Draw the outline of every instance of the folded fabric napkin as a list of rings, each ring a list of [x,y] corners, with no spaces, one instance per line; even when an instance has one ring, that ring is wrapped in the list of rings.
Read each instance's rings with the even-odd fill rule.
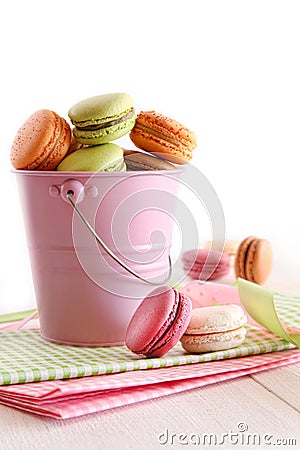
[[[142,370],[189,364],[233,358],[250,355],[273,352],[290,349],[295,346],[269,332],[253,327],[248,327],[246,340],[241,346],[227,350],[198,354],[187,354],[179,344],[163,357],[146,359],[134,354],[124,346],[114,347],[102,347],[94,348],[67,346],[48,342],[41,338],[38,330],[30,330],[4,331],[0,333],[0,385],[23,383],[56,379],[62,379],[121,372],[136,370]]]
[[[289,350],[284,352],[265,354],[223,361],[216,361],[186,366],[171,367],[146,371],[135,371],[67,380],[59,380],[4,386],[0,388],[0,403],[33,413],[59,419],[64,419],[76,417],[164,396],[185,391],[223,381],[293,363],[300,361],[300,350]]]

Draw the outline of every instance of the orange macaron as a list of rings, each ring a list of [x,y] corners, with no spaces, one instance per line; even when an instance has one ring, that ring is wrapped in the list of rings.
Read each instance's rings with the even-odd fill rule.
[[[12,165],[15,169],[32,170],[54,170],[66,154],[70,146],[71,140],[71,130],[69,125],[64,118],[60,117],[57,113],[47,109],[43,109],[35,112],[25,121],[18,131],[12,145],[10,157]]]
[[[175,120],[154,111],[141,111],[137,116],[134,128],[130,131],[130,137],[133,143],[140,149],[156,154],[161,157],[176,164],[184,164],[191,160],[193,151],[197,144],[196,135],[186,127]]]
[[[271,272],[272,264],[272,250],[271,243],[266,239],[261,239],[254,236],[249,236],[241,242],[238,248],[235,260],[235,272],[236,276],[258,284],[263,284]]]

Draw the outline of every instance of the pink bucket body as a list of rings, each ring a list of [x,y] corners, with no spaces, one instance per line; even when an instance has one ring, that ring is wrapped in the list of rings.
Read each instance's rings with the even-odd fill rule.
[[[108,247],[132,269],[144,277],[157,281],[167,276],[173,224],[172,212],[175,208],[178,179],[182,169],[178,169],[169,174],[165,172],[81,173],[16,171],[22,207],[42,336],[48,340],[64,344],[88,346],[110,346],[123,344],[128,324],[134,312],[142,300],[153,288],[130,274],[118,264],[96,243],[95,239],[80,219],[67,199],[66,193],[72,191],[74,200],[88,221]],[[167,214],[163,210],[166,206]]]

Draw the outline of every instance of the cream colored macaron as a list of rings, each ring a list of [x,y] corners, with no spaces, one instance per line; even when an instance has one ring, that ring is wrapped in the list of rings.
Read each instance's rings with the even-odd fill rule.
[[[207,241],[204,246],[204,248],[209,249],[211,248],[215,250],[222,251],[229,254],[230,255],[236,255],[240,242],[239,240],[230,239],[226,239],[225,242],[217,241]]]
[[[226,239],[225,242],[219,241],[212,241],[210,240],[205,243],[204,248],[207,249],[211,249],[219,251],[223,251],[225,253],[229,254],[230,258],[230,266],[234,266],[235,257],[239,246],[240,245],[240,241],[239,240],[231,239]]]
[[[224,350],[239,346],[244,342],[246,335],[246,330],[244,326],[248,320],[242,308],[237,305],[225,305],[223,306],[212,306],[193,309],[192,316],[189,325],[181,339],[182,346],[187,352],[194,353],[198,353]]]

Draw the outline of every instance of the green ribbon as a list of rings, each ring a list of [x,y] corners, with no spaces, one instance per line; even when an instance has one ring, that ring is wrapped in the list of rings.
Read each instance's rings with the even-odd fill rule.
[[[15,322],[21,320],[25,318],[29,315],[36,311],[36,309],[32,309],[30,310],[22,311],[11,313],[1,314],[0,317],[0,324],[2,323]]]
[[[298,304],[298,311],[300,311],[300,298],[295,296],[284,294],[280,294],[261,286],[243,279],[239,278],[237,282],[240,299],[244,307],[255,321],[275,334],[281,337],[296,346],[300,348],[300,335],[299,330],[291,330],[289,326],[287,331],[287,328],[281,321],[278,315],[275,302],[276,296],[287,301],[292,301]]]

